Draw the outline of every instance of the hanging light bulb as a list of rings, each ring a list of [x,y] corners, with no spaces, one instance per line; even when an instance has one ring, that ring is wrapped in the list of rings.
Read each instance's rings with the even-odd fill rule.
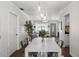
[[[41,13],[40,16],[43,17],[45,16]]]
[[[38,4],[38,10],[41,11],[40,2]]]
[[[45,14],[42,13],[41,8],[40,2],[39,1],[38,8],[40,15],[41,19],[43,22],[47,22],[49,20],[45,19],[47,18],[46,11],[45,9]]]
[[[41,8],[39,4],[38,7],[39,12]]]

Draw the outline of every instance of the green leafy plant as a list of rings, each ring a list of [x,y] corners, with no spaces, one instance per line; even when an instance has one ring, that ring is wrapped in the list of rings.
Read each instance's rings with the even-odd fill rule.
[[[42,41],[44,41],[44,39],[47,33],[45,30],[43,30],[39,31],[40,38],[41,37],[42,37]]]
[[[26,29],[26,31],[28,34],[30,38],[28,39],[32,40],[32,36],[33,30],[32,22],[29,20],[30,21],[26,21],[24,25]]]

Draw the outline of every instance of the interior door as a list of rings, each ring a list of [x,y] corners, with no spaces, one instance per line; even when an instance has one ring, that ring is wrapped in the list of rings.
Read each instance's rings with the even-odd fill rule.
[[[17,35],[16,37],[17,31],[17,15],[13,14],[14,13],[9,13],[9,34],[8,47],[8,52],[10,56],[17,48]]]
[[[54,36],[55,38],[56,34],[56,24],[53,24],[53,22],[50,26],[50,34],[52,38]]]

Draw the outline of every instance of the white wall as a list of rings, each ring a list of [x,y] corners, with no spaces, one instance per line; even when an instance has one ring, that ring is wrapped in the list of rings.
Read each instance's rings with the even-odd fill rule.
[[[79,46],[79,27],[78,29],[79,23],[79,2],[72,2],[71,4],[60,12],[60,18],[63,22],[63,37],[62,37],[64,40],[64,23],[63,16],[69,13],[70,13],[70,43],[69,41],[70,45],[70,52],[71,56],[79,57],[79,51],[78,53],[79,48],[78,44]]]
[[[17,49],[21,48],[20,47],[19,41],[25,38],[23,37],[24,38],[19,38],[23,36],[20,35],[24,34],[20,32],[22,31],[20,30],[23,25],[25,20],[25,16],[21,13],[17,7],[10,2],[0,2],[0,56],[9,56],[8,53],[8,24],[9,16],[9,12],[11,12],[17,15],[18,17],[18,21],[17,19],[18,23],[18,30],[17,28],[18,33],[18,37],[17,40],[18,38],[17,43]]]

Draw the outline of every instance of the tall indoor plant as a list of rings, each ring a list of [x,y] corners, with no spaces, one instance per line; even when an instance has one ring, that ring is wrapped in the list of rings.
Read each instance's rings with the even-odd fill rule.
[[[39,31],[40,38],[41,36],[42,38],[42,42],[43,42],[46,35],[46,31],[44,30],[43,30]]]
[[[32,40],[32,36],[33,30],[32,22],[29,20],[30,21],[26,21],[24,25],[26,29],[26,33],[27,32],[29,36],[29,40],[31,41]]]

